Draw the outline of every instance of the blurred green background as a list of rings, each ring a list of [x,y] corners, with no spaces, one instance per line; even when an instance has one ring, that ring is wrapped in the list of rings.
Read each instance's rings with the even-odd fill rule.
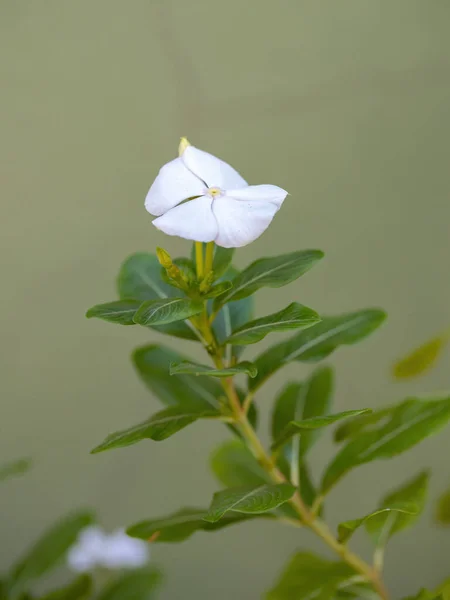
[[[336,352],[331,359],[337,370],[336,408],[376,407],[412,393],[450,388],[448,355],[430,375],[409,384],[392,383],[388,372],[393,361],[450,323],[450,281],[449,276],[450,2],[409,0],[216,1],[198,0],[0,0],[0,168],[2,215],[0,222],[1,297],[1,391],[0,454],[3,461],[30,454],[36,462],[32,473],[1,486],[0,563],[4,569],[53,519],[75,506],[93,505],[108,529],[170,512],[182,505],[206,505],[217,486],[208,471],[207,454],[228,434],[218,426],[198,424],[163,443],[145,443],[92,457],[88,451],[111,431],[144,419],[159,406],[136,378],[129,359],[132,348],[158,336],[154,333],[84,319],[87,307],[115,297],[114,281],[120,262],[130,253],[162,245],[175,255],[189,252],[189,243],[156,232],[143,206],[144,197],[160,166],[175,156],[180,136],[234,164],[251,183],[277,183],[291,193],[266,235],[236,254],[239,267],[262,255],[318,246],[327,258],[309,274],[282,291],[264,290],[256,295],[259,316],[296,300],[327,314],[379,305],[389,312],[388,324],[361,345]],[[323,549],[309,533],[251,522],[214,535],[198,534],[183,545],[155,545],[152,557],[168,574],[161,598],[259,599],[296,548]],[[398,459],[357,469],[331,495],[327,515],[332,523],[369,512],[384,492],[430,464],[433,468],[431,499],[450,484],[448,430]],[[433,525],[431,505],[418,526],[393,540],[387,558],[387,581],[395,596],[438,584],[449,573],[450,533]],[[264,435],[271,396],[287,377],[304,377],[309,368],[298,363],[279,373],[260,399]],[[329,437],[313,450],[316,469],[323,467],[333,447]],[[174,342],[199,358],[196,344]],[[363,536],[354,541],[361,552],[369,552]]]

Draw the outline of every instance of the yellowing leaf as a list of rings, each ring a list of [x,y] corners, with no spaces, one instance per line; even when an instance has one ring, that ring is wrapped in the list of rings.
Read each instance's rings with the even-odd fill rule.
[[[433,339],[427,342],[414,350],[408,355],[396,363],[393,368],[393,376],[397,379],[403,379],[415,377],[420,375],[433,367],[442,350],[448,341],[444,335]]]

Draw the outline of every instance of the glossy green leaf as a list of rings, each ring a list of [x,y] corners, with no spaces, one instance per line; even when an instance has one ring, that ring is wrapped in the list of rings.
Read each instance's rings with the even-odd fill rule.
[[[355,436],[363,431],[366,431],[379,423],[383,420],[387,420],[393,409],[393,407],[387,407],[387,408],[375,411],[349,419],[342,424],[335,430],[334,437],[334,441],[339,443]]]
[[[377,531],[382,530],[383,525],[379,528],[379,524],[383,524],[392,518],[392,523],[400,515],[415,516],[416,514],[414,505],[402,508],[398,507],[388,508],[381,508],[361,518],[347,521],[339,524],[338,527],[338,540],[340,543],[344,543],[348,541],[355,531],[363,525],[369,528],[372,520],[377,522]]]
[[[446,525],[450,525],[450,489],[443,494],[439,498],[437,503],[436,514],[436,518],[437,522]]]
[[[258,369],[258,376],[249,384],[253,389],[257,389],[273,374],[283,366],[293,361],[312,362],[325,358],[341,345],[351,345],[363,339],[378,327],[385,320],[385,312],[375,309],[369,309],[335,317],[325,317],[320,323],[304,330],[285,341],[271,347],[257,358],[255,362]]]
[[[174,377],[170,375],[170,363],[184,362],[187,358],[167,347],[152,344],[137,349],[133,355],[133,362],[140,377],[148,388],[166,405],[197,404],[206,408],[215,408],[219,406],[218,400],[224,393],[219,382],[211,378],[204,377],[200,378],[190,375],[181,375]]]
[[[325,416],[317,417],[313,417],[309,419],[305,419],[300,421],[290,421],[286,427],[272,445],[272,450],[276,450],[294,436],[309,431],[325,427],[333,424],[339,420],[360,414],[371,411],[368,409],[361,409],[359,410],[352,410]]]
[[[165,325],[177,321],[181,321],[200,313],[204,307],[203,302],[198,300],[194,300],[187,298],[170,298],[163,300],[153,300],[144,302],[134,316],[135,323],[145,326],[160,325]]]
[[[31,467],[32,461],[28,458],[24,458],[22,459],[16,460],[0,465],[0,482],[13,477],[21,475],[28,471]]]
[[[96,600],[150,600],[155,597],[155,592],[161,583],[162,577],[160,572],[154,568],[146,568],[124,573],[115,579],[101,591]]]
[[[403,379],[415,377],[420,375],[427,371],[434,366],[448,340],[447,336],[440,336],[428,341],[397,362],[393,368],[393,376],[398,379]]]
[[[218,418],[222,415],[219,411],[211,409],[207,410],[197,406],[179,405],[181,406],[172,406],[164,410],[157,413],[144,422],[126,429],[110,434],[101,444],[94,448],[91,452],[93,454],[116,448],[127,447],[145,439],[151,439],[155,441],[161,441],[168,438],[187,426],[199,419],[210,418]]]
[[[225,513],[230,511],[247,514],[258,514],[270,511],[287,502],[293,495],[295,491],[295,487],[286,483],[279,484],[265,484],[257,487],[249,486],[230,488],[215,493],[210,507],[208,512],[204,517],[205,521],[215,522],[221,519]]]
[[[229,291],[216,300],[215,306],[218,307],[228,302],[238,300],[251,295],[259,289],[263,287],[271,287],[275,288],[283,286],[293,281],[302,275],[314,266],[316,262],[323,257],[323,253],[318,250],[308,250],[304,251],[299,251],[275,257],[259,259],[241,272],[232,280],[233,286]]]
[[[211,456],[210,462],[212,471],[221,483],[228,487],[235,487],[247,485],[255,487],[265,483],[269,483],[270,479],[265,471],[256,460],[245,444],[240,440],[234,439],[224,443],[215,450]]]
[[[298,552],[291,560],[275,586],[267,595],[267,600],[289,600],[306,598],[325,600],[333,600],[338,585],[355,575],[355,571],[344,562],[328,560],[306,552]]]
[[[161,267],[156,256],[148,253],[137,253],[130,256],[123,264],[120,270],[117,283],[119,295],[121,299],[129,299],[140,300],[141,304],[145,301],[162,299],[179,295],[179,291],[175,288],[163,281],[161,275]],[[162,333],[190,340],[199,341],[199,338],[195,331],[194,327],[187,321],[177,321],[164,325],[152,325],[152,328]]]
[[[39,598],[39,600],[86,600],[91,597],[92,587],[93,589],[92,578],[88,575],[84,574],[79,576],[66,586],[50,592]]]
[[[394,534],[414,525],[424,510],[427,494],[429,478],[429,472],[423,471],[419,475],[408,481],[395,490],[384,497],[380,505],[380,510],[390,509],[396,511],[391,515],[381,512],[365,522],[366,529],[377,544],[381,534],[384,544]]]
[[[170,366],[170,375],[187,374],[196,376],[225,377],[231,377],[240,374],[246,374],[250,377],[255,377],[257,373],[255,366],[251,363],[247,361],[242,362],[230,367],[222,369],[215,369],[208,366],[185,361],[180,363],[172,363]]]
[[[147,540],[154,536],[154,543],[161,543],[180,542],[187,539],[197,531],[215,531],[232,524],[235,524],[258,517],[253,515],[245,515],[237,513],[230,513],[226,515],[218,523],[209,523],[202,518],[206,515],[206,510],[191,508],[184,508],[170,515],[157,519],[142,521],[128,528],[127,531],[128,535]],[[260,515],[259,517],[269,518],[271,515]]]
[[[94,521],[92,514],[87,512],[78,512],[69,515],[59,521],[45,533],[13,568],[9,578],[9,593],[12,598],[16,598],[26,587],[56,566],[60,562],[64,560],[66,553],[75,542],[80,532]]]
[[[234,331],[231,336],[226,339],[224,343],[227,344],[244,345],[256,343],[265,337],[269,333],[309,327],[319,322],[320,318],[316,312],[309,308],[294,302],[284,309],[278,312],[256,320],[248,322]]]
[[[216,245],[214,254],[213,265],[213,270],[216,280],[223,276],[227,271],[230,266],[235,252],[235,248],[224,248]]]
[[[122,300],[114,301],[107,303],[96,305],[89,309],[86,314],[86,318],[98,318],[113,323],[124,325],[134,325],[135,323],[133,319],[142,302],[138,300],[130,300],[124,299]]]
[[[450,397],[447,396],[436,400],[423,400],[415,398],[408,399],[392,409],[388,423],[379,426],[354,436],[338,453],[326,470],[322,484],[322,490],[326,492],[339,481],[341,477],[354,467],[374,460],[391,458],[407,450],[444,427],[450,418]]]

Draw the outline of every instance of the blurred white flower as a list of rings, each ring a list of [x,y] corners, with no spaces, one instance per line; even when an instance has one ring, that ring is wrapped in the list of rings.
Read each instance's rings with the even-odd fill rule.
[[[147,194],[145,205],[147,211],[159,217],[152,222],[156,227],[167,234],[202,242],[214,241],[217,245],[228,248],[245,246],[259,237],[268,227],[287,195],[286,191],[274,185],[263,185],[249,186],[239,173],[228,164],[212,155],[192,146],[183,137],[180,146],[180,156],[163,166]]]
[[[113,570],[118,569],[136,568],[144,566],[148,562],[150,554],[149,546],[146,542],[129,537],[122,529],[107,535],[99,526],[89,526],[81,532],[76,543],[71,548],[67,556],[68,565],[74,572],[87,572],[99,567]]]

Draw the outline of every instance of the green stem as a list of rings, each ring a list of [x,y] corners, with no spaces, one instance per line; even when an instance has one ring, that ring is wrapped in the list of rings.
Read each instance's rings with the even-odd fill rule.
[[[208,242],[206,245],[205,260],[205,264],[204,275],[206,276],[211,272],[213,268],[214,248],[215,245],[214,242]]]
[[[203,243],[201,242],[195,242],[195,250],[196,262],[197,278],[199,279],[203,278],[204,272],[204,268],[203,247]]]

